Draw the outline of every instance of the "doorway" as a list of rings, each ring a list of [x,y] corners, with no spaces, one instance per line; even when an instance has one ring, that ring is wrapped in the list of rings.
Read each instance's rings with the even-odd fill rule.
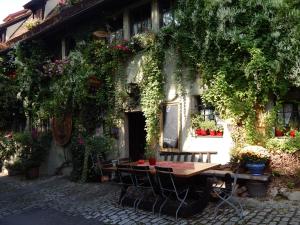
[[[135,161],[143,158],[144,156],[146,141],[145,120],[145,118],[142,112],[130,112],[132,113],[127,113],[128,120],[128,124],[129,152],[129,156],[131,160]]]

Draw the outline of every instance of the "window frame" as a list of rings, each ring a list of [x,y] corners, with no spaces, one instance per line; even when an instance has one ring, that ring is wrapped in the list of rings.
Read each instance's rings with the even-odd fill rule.
[[[147,3],[140,6],[130,10],[130,36],[132,36],[150,31],[152,30],[152,18],[151,16],[152,12],[152,8],[151,3]],[[136,33],[134,30],[135,30],[135,25],[139,27]],[[147,11],[147,7],[149,11],[148,13]],[[146,23],[146,27],[145,25]]]

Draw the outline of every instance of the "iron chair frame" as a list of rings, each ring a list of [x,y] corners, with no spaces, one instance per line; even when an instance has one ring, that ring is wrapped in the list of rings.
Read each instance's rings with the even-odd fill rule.
[[[130,165],[126,165],[118,164],[117,167],[117,173],[119,177],[119,183],[121,186],[121,194],[119,200],[119,204],[121,207],[124,200],[128,193],[127,189],[130,187],[135,187],[136,189],[136,185],[134,176],[134,172],[131,166]],[[136,204],[139,199],[138,197],[134,202],[134,209],[136,206]],[[126,181],[125,178],[125,177],[129,177],[130,179]],[[123,192],[123,196],[122,194]]]
[[[185,189],[184,189],[179,192],[174,180],[175,180],[172,168],[165,167],[161,167],[155,166],[156,174],[161,194],[164,199],[164,200],[160,207],[159,212],[159,217],[161,214],[161,212],[163,208],[169,199],[171,195],[175,193],[177,199],[180,203],[176,211],[176,215],[175,216],[177,222],[179,211],[183,205],[187,205],[186,199],[188,195],[189,191],[189,187]],[[172,185],[172,189],[166,188],[164,187],[160,177],[162,174],[166,175],[170,180]],[[180,196],[182,193],[184,196],[182,199]]]
[[[212,191],[220,200],[220,201],[215,208],[214,213],[214,217],[216,217],[221,206],[226,203],[227,204],[233,208],[237,214],[242,220],[243,216],[243,208],[239,200],[235,198],[235,194],[237,190],[238,186],[237,185],[237,174],[235,173],[226,173],[225,176],[225,182],[218,186],[217,185],[213,186],[212,187]],[[233,183],[232,181],[233,178]]]
[[[143,199],[144,199],[145,195],[143,195],[143,192],[146,190],[151,190],[152,193],[155,198],[155,201],[153,205],[152,206],[152,212],[154,215],[155,211],[155,207],[159,199],[159,195],[156,192],[154,186],[155,188],[155,183],[152,176],[151,171],[149,166],[133,166],[132,168],[134,172],[135,184],[138,191],[139,189],[141,196],[136,205],[136,210],[138,210],[138,208]],[[142,177],[146,178],[146,182],[144,182],[140,179],[138,179]],[[149,185],[147,187],[147,183],[146,183],[147,181]]]

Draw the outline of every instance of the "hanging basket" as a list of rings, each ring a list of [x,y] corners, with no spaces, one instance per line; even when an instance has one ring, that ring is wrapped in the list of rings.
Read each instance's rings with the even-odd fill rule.
[[[61,146],[65,146],[70,140],[72,131],[72,118],[71,114],[67,114],[61,118],[53,118],[52,121],[52,130],[54,139],[57,145]]]
[[[110,35],[108,32],[104,31],[95,31],[94,33],[93,31],[93,36],[99,39],[105,39],[109,37]]]

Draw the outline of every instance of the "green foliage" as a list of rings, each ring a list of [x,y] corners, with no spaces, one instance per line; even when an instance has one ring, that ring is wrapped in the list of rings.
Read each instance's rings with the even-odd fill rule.
[[[0,139],[0,161],[3,162],[4,160],[8,160],[17,153],[18,147],[17,149],[17,145],[14,139],[1,134]]]
[[[294,153],[300,150],[300,132],[297,131],[295,134],[295,137],[277,138],[272,138],[268,140],[266,144],[266,148],[273,152],[282,153]]]
[[[161,47],[159,42],[153,42],[154,44],[146,51],[142,62],[143,80],[141,84],[141,104],[142,110],[146,119],[146,128],[147,134],[146,141],[148,146],[150,146],[158,141],[159,131],[159,124],[160,104],[164,97],[163,91],[164,77],[162,72],[162,68],[164,59],[164,53]]]
[[[101,154],[104,156],[110,153],[111,154],[116,150],[113,148],[114,144],[114,140],[111,138],[110,138],[103,136],[92,136],[86,140],[86,147],[90,153]]]
[[[145,152],[144,155],[146,159],[152,158],[156,158],[157,152],[153,149],[149,147],[148,147]]]
[[[215,106],[224,118],[234,118],[237,124],[245,126],[247,135],[252,135],[248,141],[255,143],[260,142],[261,134],[256,132],[256,110],[266,104],[271,94],[275,95],[280,99],[286,92],[289,86],[299,84],[299,51],[300,41],[299,37],[300,25],[299,21],[300,15],[299,5],[295,4],[295,1],[275,1],[241,0],[235,1],[183,0],[178,3],[176,14],[176,23],[173,30],[173,40],[183,61],[187,65],[199,70],[207,89],[204,95],[205,100]]]
[[[6,160],[13,156],[15,157],[15,162],[7,164],[7,168],[15,169],[19,171],[24,172],[28,169],[34,167],[39,167],[45,159],[47,155],[49,150],[50,150],[52,137],[51,133],[34,133],[36,132],[31,133],[27,131],[23,131],[25,132],[14,133],[11,138],[8,139],[10,145],[8,145],[9,149],[9,155],[7,155]],[[3,153],[0,148],[1,155]]]
[[[192,128],[197,129],[197,128],[201,128],[201,126],[204,120],[203,115],[199,114],[192,114],[191,117],[191,124]]]
[[[0,59],[0,103],[1,101],[0,108],[0,130],[6,130],[17,129],[16,125],[21,125],[23,122],[25,117],[22,102],[17,96],[18,94],[18,86],[14,78],[9,76],[11,74],[15,75],[15,69],[13,63],[13,55],[9,54],[5,57]]]

